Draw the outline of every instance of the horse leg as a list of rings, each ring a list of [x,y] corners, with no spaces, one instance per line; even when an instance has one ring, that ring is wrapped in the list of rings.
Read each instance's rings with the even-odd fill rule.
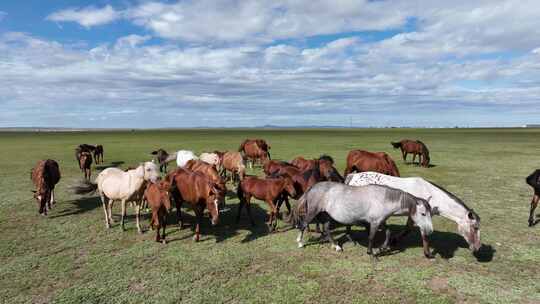
[[[51,192],[51,201],[54,206],[56,204],[54,192],[54,189],[52,189]]]
[[[287,208],[288,212],[289,217],[291,213],[291,206],[288,199],[288,196],[285,196],[285,204]]]
[[[236,224],[238,224],[240,219],[242,208],[243,208],[245,203],[244,199],[241,198],[239,203],[237,216],[236,219]]]
[[[181,199],[177,198],[175,198],[176,206],[177,220],[178,226],[179,224],[179,229],[182,229],[183,227],[183,219],[181,213],[181,207],[182,203]]]
[[[411,153],[413,154],[412,164],[414,164],[416,156],[416,154],[415,153]]]
[[[390,238],[391,232],[386,225],[386,223],[383,223],[383,227],[385,231],[385,240],[383,244],[380,248],[378,254],[379,255],[383,253],[389,249],[388,245],[389,245]]]
[[[114,201],[113,199],[109,199],[108,206],[108,216],[110,224],[113,224],[114,222],[112,215],[112,209]]]
[[[535,193],[531,201],[530,212],[530,217],[529,215],[528,223],[529,227],[531,227],[533,226],[535,221],[535,217],[534,212],[537,207],[540,197],[540,195],[536,194]]]
[[[124,227],[126,212],[126,200],[124,199],[122,199],[121,204],[121,212],[122,210],[121,217],[121,225],[122,231],[125,231],[125,225]]]
[[[110,228],[109,220],[108,215],[107,209],[107,205],[106,203],[104,194],[100,192],[100,195],[103,207],[104,214],[105,216],[106,228]]]
[[[142,205],[142,201],[141,200],[138,204],[136,201],[135,205],[136,217],[136,221],[137,229],[139,234],[142,234],[142,230],[140,226],[140,210]],[[159,229],[158,230],[159,232]]]
[[[351,241],[355,246],[357,243],[352,236],[352,230],[350,225],[347,225],[346,228],[346,235],[349,241]]]
[[[406,163],[407,152],[402,149],[401,150],[404,163],[405,161]]]
[[[250,218],[251,225],[254,226],[255,226],[255,221],[253,219],[251,211],[251,205],[249,201],[246,204],[246,206],[249,218]]]
[[[162,235],[161,240],[163,244],[166,244],[165,235],[166,235],[165,231],[167,222],[167,214],[168,213],[164,212],[163,213],[160,220],[161,221],[160,224],[162,228]],[[159,227],[158,229],[158,234],[159,232]]]
[[[328,240],[331,244],[334,249],[339,252],[343,250],[341,246],[338,244],[336,244],[332,237],[330,229],[330,221],[327,219],[323,225],[323,234],[326,240]]]
[[[277,210],[276,205],[275,205],[273,200],[267,200],[267,204],[268,204],[270,208],[269,219],[268,226],[269,224],[269,229],[272,233],[273,232],[277,225],[276,210]],[[274,222],[275,220],[275,224]]]
[[[194,241],[197,242],[200,240],[200,227],[202,220],[203,214],[203,210],[200,210],[203,208],[200,208],[198,204],[194,206],[194,210],[196,214],[196,221],[195,234],[193,238]]]
[[[368,255],[372,255],[373,253],[373,249],[372,251],[373,245],[373,241],[377,232],[379,224],[378,222],[374,222],[370,223],[370,230],[368,240],[368,246],[367,253]]]
[[[396,236],[391,238],[390,240],[390,244],[391,246],[395,245],[411,232],[414,227],[414,224],[411,218],[409,217],[408,217],[405,230],[404,230],[401,232]]]

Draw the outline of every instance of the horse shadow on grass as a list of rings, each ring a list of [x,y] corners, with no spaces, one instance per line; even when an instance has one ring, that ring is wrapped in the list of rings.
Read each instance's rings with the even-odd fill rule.
[[[61,210],[56,214],[50,217],[55,218],[76,215],[86,213],[98,208],[102,205],[100,197],[83,197],[73,200],[67,201],[70,205],[70,206]]]
[[[438,255],[444,259],[450,259],[454,257],[457,250],[461,248],[468,250],[469,246],[463,237],[457,233],[447,232],[435,231],[429,236],[430,246],[434,255]],[[393,246],[390,251],[383,255],[391,255],[405,251],[410,248],[422,247],[422,241],[419,229],[415,229]],[[496,250],[490,245],[482,244],[481,248],[473,254],[478,262],[488,262],[492,261]],[[355,243],[359,244],[367,250],[368,242],[368,235],[366,230],[361,227],[353,227],[351,235]],[[337,243],[343,244],[349,241],[344,227],[333,230],[332,234]],[[373,246],[375,251],[383,244],[385,236],[383,232],[379,231],[376,235]],[[399,225],[388,225],[393,237],[405,228]]]
[[[213,235],[217,243],[222,242],[238,235],[240,231],[247,230],[250,232],[240,241],[243,243],[249,242],[270,234],[268,227],[265,223],[267,219],[267,211],[256,204],[251,204],[251,211],[255,226],[251,225],[245,206],[243,209],[238,223],[236,223],[236,219],[238,212],[239,203],[235,204],[227,204],[224,209],[220,211],[219,222],[215,227],[211,225],[206,210],[200,228],[201,238],[199,242],[203,242],[211,240]],[[170,242],[185,240],[193,237],[196,223],[197,221],[191,206],[183,204],[181,209],[183,224],[181,228],[178,225],[178,219],[176,215],[176,207],[169,213],[167,221],[168,225],[172,229],[167,229],[167,241]],[[193,233],[180,236],[176,234],[180,231],[184,231],[189,228]]]
[[[407,165],[413,166],[413,165],[417,167],[421,167],[421,165],[415,162],[409,161],[408,161],[403,162]],[[427,167],[428,168],[433,168],[438,166],[435,164],[430,163]]]
[[[104,165],[96,165],[95,168],[97,170],[102,171],[108,168],[116,168],[124,164],[126,162],[122,161],[112,161],[114,162],[110,162],[110,164]]]

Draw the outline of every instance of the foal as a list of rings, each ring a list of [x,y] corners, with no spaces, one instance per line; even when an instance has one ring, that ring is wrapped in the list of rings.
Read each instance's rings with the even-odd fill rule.
[[[166,181],[161,181],[157,183],[149,183],[144,193],[144,198],[148,203],[149,207],[151,208],[152,214],[150,225],[152,228],[156,230],[156,242],[161,242],[164,244],[166,243],[165,236],[165,230],[167,222],[167,217],[168,213],[171,208],[171,202],[170,198],[169,191],[171,184]],[[163,228],[162,236],[160,236],[160,228]]]
[[[90,179],[91,175],[92,156],[90,152],[82,152],[80,155],[79,161],[79,165],[81,169],[81,170],[84,174],[84,178],[88,180]]]
[[[236,222],[238,223],[243,206],[246,205],[249,217],[252,225],[255,225],[251,213],[251,197],[254,197],[260,200],[264,200],[270,207],[269,218],[268,224],[271,232],[277,227],[277,205],[284,195],[295,196],[295,189],[291,179],[289,178],[272,178],[260,179],[254,176],[250,176],[244,178],[240,183],[237,190],[237,193],[240,200]]]

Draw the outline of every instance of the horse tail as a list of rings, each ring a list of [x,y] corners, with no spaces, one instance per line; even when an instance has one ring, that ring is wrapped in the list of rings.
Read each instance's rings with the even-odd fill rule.
[[[87,180],[83,180],[77,186],[73,187],[74,193],[79,195],[90,194],[95,193],[98,188],[98,184],[96,183],[92,183],[91,181]]]
[[[540,188],[540,170],[536,170],[526,178],[526,183],[535,189]]]
[[[393,176],[400,177],[400,174],[398,168],[396,164],[390,156],[386,155],[385,154],[385,158],[388,164],[389,168],[388,168],[391,172]]]
[[[289,218],[285,220],[294,227],[298,227],[302,222],[304,216],[307,212],[307,200],[306,196],[308,192],[307,190],[299,199],[296,208],[292,208]]]
[[[238,183],[237,192],[237,197],[239,198],[240,202],[245,202],[244,193],[243,189],[242,188],[242,181]]]
[[[401,142],[391,142],[391,146],[392,145],[394,149],[401,148],[402,144]]]
[[[244,148],[247,140],[244,140],[241,144],[238,150],[238,152],[240,152],[244,151]]]

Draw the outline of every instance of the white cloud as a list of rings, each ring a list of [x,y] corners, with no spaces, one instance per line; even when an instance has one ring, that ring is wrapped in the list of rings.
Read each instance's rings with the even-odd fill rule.
[[[75,22],[87,28],[95,26],[107,24],[116,20],[120,17],[120,13],[116,11],[111,5],[107,5],[101,8],[98,8],[91,6],[83,8],[70,8],[55,12],[46,17],[46,21],[47,20],[58,22]]]

